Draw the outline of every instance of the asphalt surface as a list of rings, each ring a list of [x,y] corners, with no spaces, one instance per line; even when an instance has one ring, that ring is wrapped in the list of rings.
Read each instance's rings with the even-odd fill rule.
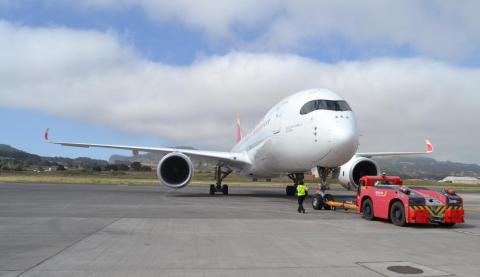
[[[231,195],[208,196],[208,188],[187,188],[175,191],[160,187],[148,187],[101,185],[23,184],[0,184],[0,276],[293,276],[478,276],[480,269],[480,193],[464,193],[467,223],[448,228],[433,226],[397,227],[385,221],[365,221],[355,212],[312,210],[310,200],[306,201],[307,214],[296,213],[296,199],[284,196],[284,189],[273,188],[230,188]]]

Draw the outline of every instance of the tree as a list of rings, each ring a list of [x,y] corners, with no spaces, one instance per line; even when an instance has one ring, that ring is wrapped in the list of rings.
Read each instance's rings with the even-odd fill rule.
[[[134,162],[130,164],[130,168],[133,170],[137,171],[141,171],[142,170],[142,166],[140,162]]]
[[[119,169],[117,165],[113,164],[109,164],[105,166],[104,169],[106,171],[118,171]]]
[[[23,171],[24,169],[24,167],[23,162],[16,162],[18,163],[14,163],[13,170],[18,171]]]
[[[117,164],[118,168],[118,170],[123,171],[128,171],[129,169],[128,165],[124,164]]]

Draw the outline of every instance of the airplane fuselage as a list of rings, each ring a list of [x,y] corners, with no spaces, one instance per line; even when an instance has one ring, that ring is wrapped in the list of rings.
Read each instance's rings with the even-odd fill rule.
[[[239,173],[245,176],[264,178],[270,178],[293,172],[306,172],[317,166],[333,168],[342,165],[352,158],[358,148],[358,132],[354,114],[343,98],[333,92],[322,89],[313,89],[300,92],[283,99],[268,112],[250,133],[245,136],[238,144],[233,147],[232,152],[244,152],[251,161],[251,165],[243,168]]]

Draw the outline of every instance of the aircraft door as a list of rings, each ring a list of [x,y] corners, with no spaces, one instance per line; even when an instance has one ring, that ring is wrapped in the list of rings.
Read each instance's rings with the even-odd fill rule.
[[[273,123],[272,121],[273,127],[273,134],[279,134],[281,131],[282,124],[283,110],[284,105],[281,105],[277,107],[272,117]]]

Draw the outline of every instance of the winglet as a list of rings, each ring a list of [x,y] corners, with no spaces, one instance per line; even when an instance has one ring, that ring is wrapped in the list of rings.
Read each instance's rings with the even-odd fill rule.
[[[433,151],[433,146],[429,140],[427,139],[425,140],[426,146],[426,153],[432,153]]]
[[[236,116],[237,130],[237,142],[238,142],[242,139],[242,135],[240,121],[240,114],[238,111]]]
[[[49,140],[49,136],[48,138],[49,133],[49,129],[48,127],[45,131],[44,135],[44,139],[47,141]]]

